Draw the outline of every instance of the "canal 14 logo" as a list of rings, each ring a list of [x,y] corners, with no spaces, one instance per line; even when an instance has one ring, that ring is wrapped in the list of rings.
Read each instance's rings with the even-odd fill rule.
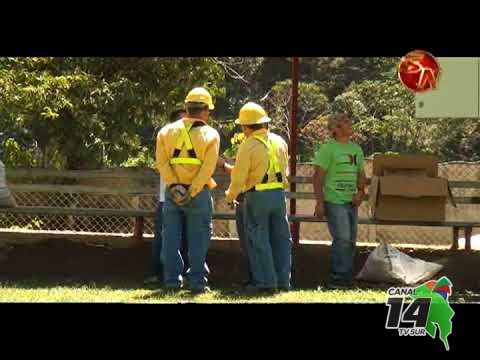
[[[389,308],[386,323],[386,329],[397,329],[399,336],[429,336],[435,339],[438,328],[439,337],[448,352],[449,346],[447,337],[452,333],[452,320],[454,313],[450,306],[448,300],[452,293],[452,284],[447,277],[443,277],[437,281],[433,280],[429,281],[418,287],[405,287],[399,288],[393,287],[387,290],[388,297],[386,304]]]

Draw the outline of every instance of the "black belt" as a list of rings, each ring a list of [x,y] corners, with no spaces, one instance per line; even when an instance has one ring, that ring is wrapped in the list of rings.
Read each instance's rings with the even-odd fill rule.
[[[252,188],[244,192],[247,193],[252,192],[256,192],[258,191],[254,188],[256,187],[252,187]],[[266,191],[279,190],[281,189],[268,189],[266,190],[262,190],[262,192]]]
[[[190,184],[183,184],[179,183],[176,183],[172,184],[168,187],[171,188],[178,185],[185,186],[183,187],[188,188],[192,185]]]
[[[191,185],[192,184],[188,184],[174,183],[176,184],[172,184],[168,187],[170,188],[177,185],[181,185],[188,189]],[[204,189],[209,187],[207,185],[203,185],[205,186],[201,189],[203,190]]]

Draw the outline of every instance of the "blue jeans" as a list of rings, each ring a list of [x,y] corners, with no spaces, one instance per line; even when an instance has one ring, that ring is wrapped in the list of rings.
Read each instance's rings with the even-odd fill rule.
[[[333,283],[343,283],[350,284],[353,279],[353,263],[355,252],[357,234],[358,218],[358,209],[351,204],[336,204],[325,202],[325,213],[330,233],[333,239],[331,253],[331,262],[330,281]]]
[[[291,257],[292,241],[287,217],[285,192],[282,190],[267,190],[269,191],[251,192],[247,192],[245,196],[245,211],[247,227],[247,245],[254,285],[259,288],[282,288],[286,289],[290,288],[291,266]]]
[[[161,259],[162,241],[163,214],[163,202],[159,202],[156,211],[156,215],[154,221],[155,230],[154,233],[154,238],[152,242],[151,265],[151,274],[157,276],[161,281],[163,278],[163,267]],[[187,257],[188,247],[185,234],[184,225],[182,231],[182,243],[181,250],[182,257],[186,263],[184,268],[184,272],[186,272],[188,267],[188,261]]]
[[[166,197],[163,212],[163,240],[162,259],[164,266],[164,281],[166,286],[172,288],[180,288],[183,282],[182,271],[185,265],[180,252],[183,219],[185,222],[185,233],[188,245],[188,258],[190,266],[187,272],[191,289],[203,289],[207,284],[207,278],[209,271],[206,262],[206,258],[212,234],[212,221],[213,204],[210,190],[205,188],[187,204],[182,206],[177,205],[173,200],[169,191],[166,191]]]
[[[250,263],[248,255],[248,251],[246,235],[246,230],[245,207],[245,203],[244,199],[237,199],[239,202],[235,209],[236,223],[237,231],[239,238],[240,246],[245,262],[247,270],[248,277],[247,279],[248,283],[252,283],[252,276]]]

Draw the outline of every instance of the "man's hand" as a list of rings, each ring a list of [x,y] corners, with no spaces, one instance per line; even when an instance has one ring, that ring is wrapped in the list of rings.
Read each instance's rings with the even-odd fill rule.
[[[317,218],[323,219],[325,215],[325,209],[324,202],[322,201],[317,201],[316,204],[314,214],[314,216],[319,217]]]
[[[217,168],[219,168],[223,169],[226,163],[226,160],[220,157],[219,156],[217,163]]]
[[[226,204],[229,205],[231,210],[235,210],[235,209],[239,204],[239,202],[235,200],[233,200],[233,202]]]
[[[359,207],[362,203],[362,202],[365,197],[365,193],[362,191],[358,191],[354,196],[352,200],[352,203],[354,207]]]
[[[188,203],[191,199],[191,193],[190,189],[180,184],[170,185],[169,189],[176,204],[182,206]]]

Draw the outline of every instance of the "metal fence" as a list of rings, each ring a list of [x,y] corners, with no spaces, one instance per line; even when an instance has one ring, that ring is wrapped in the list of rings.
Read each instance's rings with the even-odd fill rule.
[[[375,243],[384,241],[396,244],[406,244],[447,246],[451,244],[453,234],[451,228],[437,227],[397,226],[360,225],[358,231],[358,242]],[[480,163],[474,162],[450,162],[439,164],[439,176],[446,178],[450,181],[480,181]],[[480,206],[468,204],[458,204],[456,209],[447,202],[446,215],[446,221],[465,220],[477,220],[480,216]],[[302,223],[300,230],[300,240],[332,240],[325,223]],[[313,213],[315,202],[310,200],[297,201],[297,212],[309,214]],[[480,196],[480,189],[463,189],[457,188],[453,190],[453,197]],[[369,218],[370,207],[367,201],[359,208],[359,217]],[[300,176],[312,176],[312,171],[311,167],[300,166],[296,173]],[[297,185],[297,191],[313,191],[313,186],[309,184]],[[372,176],[372,160],[366,160],[366,167],[367,178]],[[480,234],[480,229],[474,229],[473,234]]]
[[[0,229],[7,229],[43,230],[54,231],[66,231],[98,233],[131,234],[134,228],[135,219],[130,217],[90,216],[38,215],[34,216],[15,214],[0,214]],[[81,208],[138,209],[155,210],[158,200],[158,196],[152,195],[133,196],[89,194],[30,193],[14,193],[18,206],[41,206]],[[232,233],[233,228],[231,222],[214,220],[214,237],[223,238],[237,237],[236,231]],[[154,235],[154,218],[145,218],[144,227],[144,235]],[[220,203],[215,205],[217,209],[222,208],[222,212],[227,212]]]
[[[14,191],[14,196],[19,206],[41,206],[82,208],[141,209],[154,210],[158,200],[156,192],[144,195],[118,195],[95,193],[60,192],[53,189],[50,191]],[[132,234],[134,227],[134,219],[123,217],[112,217],[39,215],[31,216],[12,214],[0,214],[0,229],[18,229],[101,233]],[[431,245],[450,245],[452,237],[452,228],[360,225],[358,241],[375,243],[381,241],[396,243]],[[440,176],[457,181],[478,181],[480,177],[480,163],[453,162],[441,164],[439,170]],[[302,223],[300,229],[300,240],[331,240],[325,223]],[[480,216],[480,207],[475,205],[459,205],[456,209],[447,204],[447,220],[475,220]],[[213,220],[213,234],[215,238],[238,238],[234,221]],[[126,183],[115,179],[115,174],[109,179],[91,179],[81,184],[96,185],[113,188],[132,187],[133,182]],[[297,214],[313,214],[315,204],[313,200],[305,200],[297,199]],[[234,212],[226,205],[223,197],[216,197],[214,202],[215,212]],[[479,196],[480,189],[454,189],[454,196]],[[146,218],[145,223],[144,234],[154,234],[154,218]],[[311,176],[312,168],[305,165],[298,165],[297,176]],[[312,192],[313,188],[311,184],[297,184],[297,192]],[[359,213],[360,217],[369,217],[369,203],[363,203]],[[371,161],[367,160],[366,168],[367,176],[371,175]],[[51,184],[51,179],[34,182],[38,184]],[[158,179],[150,180],[149,184],[154,189]],[[477,229],[473,234],[480,233]]]

